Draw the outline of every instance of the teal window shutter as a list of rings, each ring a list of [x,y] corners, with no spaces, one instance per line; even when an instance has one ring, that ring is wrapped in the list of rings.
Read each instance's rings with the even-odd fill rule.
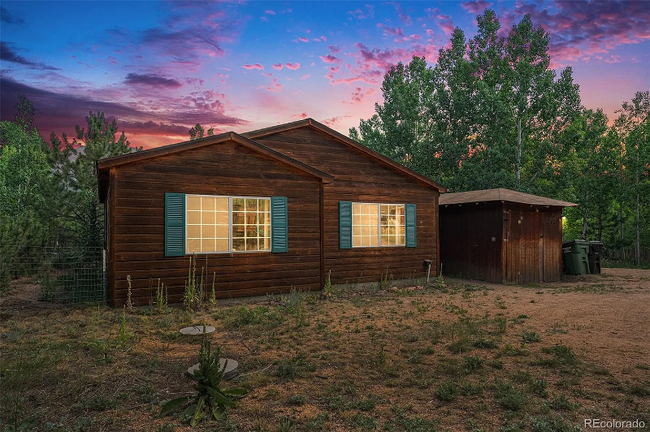
[[[185,205],[185,194],[179,193],[165,193],[165,256],[172,257],[185,256],[185,220],[186,216]]]
[[[339,249],[352,249],[352,202],[341,201],[339,204]]]
[[[271,249],[273,253],[279,253],[288,252],[288,244],[287,201],[287,197],[271,197]]]
[[[416,204],[405,204],[405,226],[406,240],[405,238],[406,247],[417,247],[416,234]]]

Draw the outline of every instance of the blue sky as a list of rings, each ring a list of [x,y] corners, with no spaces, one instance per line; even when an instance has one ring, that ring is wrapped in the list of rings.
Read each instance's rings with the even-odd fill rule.
[[[409,62],[413,55],[425,56],[431,65],[436,63],[438,50],[447,44],[451,31],[458,25],[470,38],[476,30],[475,17],[489,7],[495,10],[506,30],[528,13],[550,33],[553,68],[573,67],[575,82],[580,85],[583,104],[589,108],[603,108],[610,118],[623,101],[632,99],[634,92],[650,89],[650,2],[561,2],[549,1],[519,2],[478,0],[466,2],[314,2],[258,2],[54,1],[2,1],[0,75],[2,120],[11,119],[18,96],[24,94],[33,101],[37,111],[36,123],[42,134],[72,132],[90,110],[101,111],[116,119],[133,144],[150,147],[187,139],[187,129],[198,122],[220,131],[247,131],[310,116],[342,132],[373,114],[374,103],[381,102],[382,75],[397,61]]]

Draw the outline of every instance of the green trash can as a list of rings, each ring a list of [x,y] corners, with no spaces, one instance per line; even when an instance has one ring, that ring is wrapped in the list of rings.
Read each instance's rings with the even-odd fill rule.
[[[604,247],[603,243],[600,241],[590,241],[589,244],[590,245],[589,256],[588,254],[590,273],[593,274],[601,274],[601,257]]]
[[[590,249],[590,242],[583,240],[575,240],[573,241],[563,243],[563,259],[566,272],[573,275],[582,274],[590,274],[589,261],[588,257]]]

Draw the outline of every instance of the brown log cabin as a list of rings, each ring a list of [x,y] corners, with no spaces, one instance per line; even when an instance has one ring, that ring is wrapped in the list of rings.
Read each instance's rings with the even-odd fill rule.
[[[305,120],[241,134],[231,132],[97,161],[100,201],[105,204],[107,261],[109,302],[118,307],[127,300],[127,276],[132,277],[131,300],[137,305],[150,304],[159,278],[167,287],[170,303],[182,300],[191,255],[196,258],[197,274],[204,273],[210,291],[214,272],[216,297],[224,298],[261,295],[299,290],[320,290],[331,271],[331,284],[375,282],[385,275],[396,280],[425,276],[431,261],[431,275],[435,276],[439,267],[439,197],[443,187],[312,119]]]
[[[562,212],[564,207],[576,206],[576,204],[504,189],[490,189],[477,191],[443,194],[440,199],[440,229],[442,270],[444,274],[499,283],[527,283],[550,282],[559,280],[562,272]]]

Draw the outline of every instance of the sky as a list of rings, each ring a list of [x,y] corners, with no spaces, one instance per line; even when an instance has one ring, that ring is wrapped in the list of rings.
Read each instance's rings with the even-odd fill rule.
[[[348,129],[374,114],[374,104],[382,102],[381,85],[384,74],[397,62],[408,62],[415,55],[424,56],[432,67],[455,27],[461,28],[469,39],[476,33],[476,16],[488,8],[495,10],[505,32],[526,14],[549,32],[552,67],[558,71],[571,65],[585,108],[602,108],[611,120],[622,103],[632,99],[636,91],[650,90],[650,2],[646,1],[464,1],[361,2],[351,1],[259,1],[245,2],[141,1],[1,1],[0,54],[0,119],[12,121],[20,94],[34,102],[37,128],[45,138],[52,132],[73,135],[75,125],[84,125],[89,111],[105,113],[107,117],[116,119],[132,145],[148,148],[186,140],[189,128],[198,123],[217,132],[243,132],[311,117],[347,135]]]

